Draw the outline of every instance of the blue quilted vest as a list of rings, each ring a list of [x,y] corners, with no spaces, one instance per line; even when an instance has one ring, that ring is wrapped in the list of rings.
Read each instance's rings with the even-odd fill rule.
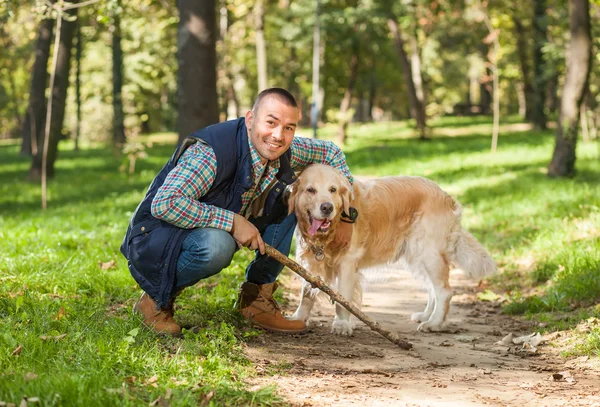
[[[143,290],[155,300],[160,307],[166,307],[172,294],[175,280],[177,262],[183,241],[193,229],[183,229],[151,216],[151,204],[158,190],[185,150],[200,139],[212,147],[217,158],[217,169],[215,181],[206,195],[199,201],[238,213],[242,206],[241,195],[251,188],[253,181],[251,159],[244,117],[237,119],[209,126],[187,137],[152,182],[144,198],[137,208],[132,217],[120,249],[127,260],[130,273]],[[290,165],[290,150],[280,156],[280,167],[276,177],[276,182],[267,197],[262,217],[249,219],[262,232],[267,225],[281,222],[287,214],[287,205],[282,196],[286,186],[294,182],[296,176]]]

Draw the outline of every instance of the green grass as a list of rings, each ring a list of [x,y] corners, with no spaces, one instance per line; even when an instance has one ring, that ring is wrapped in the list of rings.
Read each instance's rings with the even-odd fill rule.
[[[68,143],[62,144],[55,177],[49,184],[49,209],[40,211],[40,185],[24,182],[30,161],[18,155],[18,145],[0,144],[0,380],[0,401],[19,403],[22,397],[39,397],[43,405],[146,405],[160,397],[170,396],[171,405],[198,405],[211,390],[215,393],[209,405],[282,405],[272,387],[250,391],[245,383],[256,371],[242,353],[243,343],[259,333],[248,328],[232,307],[250,255],[247,251],[238,253],[233,264],[219,275],[182,293],[177,316],[186,328],[183,339],[159,338],[144,330],[130,310],[139,292],[118,249],[130,216],[151,180],[171,154],[174,144],[154,142],[147,159],[139,162],[132,177],[118,171],[121,161],[108,149],[93,146],[74,153]],[[525,132],[501,133],[497,153],[489,153],[491,121],[486,118],[444,118],[432,123],[434,138],[429,142],[417,142],[406,123],[382,123],[352,126],[345,152],[353,173],[361,175],[420,175],[430,177],[459,199],[464,207],[464,224],[490,251],[503,272],[492,280],[494,290],[510,299],[505,312],[522,313],[548,323],[548,329],[575,329],[577,325],[599,313],[592,305],[600,301],[600,164],[597,144],[578,145],[577,174],[573,179],[548,179],[544,173],[553,149],[553,132]],[[599,331],[593,325],[590,331],[581,333],[566,352],[572,354],[600,354]],[[333,137],[334,128],[326,128],[320,133],[327,138]],[[103,269],[99,264],[114,261],[114,268]],[[285,364],[272,370],[274,374],[286,370]],[[554,315],[568,315],[567,319],[554,321]],[[460,134],[454,137],[440,136],[449,132]],[[502,123],[516,123],[512,117]]]

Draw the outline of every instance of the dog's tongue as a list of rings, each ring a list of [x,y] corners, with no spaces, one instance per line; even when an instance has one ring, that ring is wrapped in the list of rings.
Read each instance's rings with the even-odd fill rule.
[[[313,236],[325,221],[325,219],[320,220],[318,219],[314,219],[313,218],[312,223],[309,229],[309,233],[312,237]]]

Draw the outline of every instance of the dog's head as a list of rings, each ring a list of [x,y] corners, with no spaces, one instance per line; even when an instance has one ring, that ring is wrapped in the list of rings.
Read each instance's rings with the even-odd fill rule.
[[[309,236],[326,235],[330,232],[332,225],[336,225],[343,211],[348,213],[352,196],[352,188],[346,177],[338,170],[326,165],[315,164],[306,168],[292,186],[292,190],[288,202],[290,214],[295,211],[300,229],[303,234]]]

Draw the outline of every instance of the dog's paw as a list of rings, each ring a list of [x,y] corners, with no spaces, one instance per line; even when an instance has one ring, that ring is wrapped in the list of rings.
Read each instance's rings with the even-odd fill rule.
[[[418,326],[417,331],[424,332],[436,332],[443,331],[444,327],[443,323],[439,323],[428,321],[424,321],[426,322],[423,322]]]
[[[353,328],[352,325],[353,325],[350,321],[346,320],[334,320],[333,324],[332,325],[331,333],[338,335],[347,336],[351,336],[353,332]]]
[[[411,316],[411,320],[415,322],[423,322],[429,320],[429,319],[431,315],[423,312],[416,312],[418,313],[413,313]]]

